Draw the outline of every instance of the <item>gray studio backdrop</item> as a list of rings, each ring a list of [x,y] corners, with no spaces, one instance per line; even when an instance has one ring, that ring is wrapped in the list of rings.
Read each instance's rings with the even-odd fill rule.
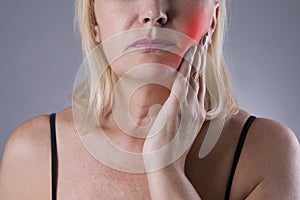
[[[8,1],[0,0],[0,82],[1,100],[0,109],[1,113],[0,120],[0,160],[2,155],[6,142],[13,130],[22,122],[37,115],[55,112],[71,104],[66,97],[71,93],[76,72],[82,62],[79,37],[73,30],[74,1],[42,0],[26,0]],[[262,0],[240,1],[234,0],[231,4],[231,15],[227,45],[227,51],[234,88],[238,98],[240,106],[256,116],[270,118],[282,122],[292,129],[300,139],[300,125],[298,116],[300,112],[300,97],[299,93],[300,79],[300,53],[299,49],[300,43],[299,37],[300,33],[299,12],[300,0]]]

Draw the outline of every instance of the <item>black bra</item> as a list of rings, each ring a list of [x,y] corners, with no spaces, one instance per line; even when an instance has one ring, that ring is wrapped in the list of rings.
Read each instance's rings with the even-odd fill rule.
[[[52,200],[56,200],[57,190],[57,170],[58,166],[57,157],[57,148],[56,137],[55,118],[56,114],[52,113],[50,116],[50,120],[51,138],[51,163],[52,193]],[[236,149],[231,169],[229,177],[227,184],[225,196],[225,200],[229,200],[231,188],[235,172],[241,152],[242,152],[243,145],[249,128],[252,123],[256,118],[255,116],[250,116],[247,120],[243,127]]]

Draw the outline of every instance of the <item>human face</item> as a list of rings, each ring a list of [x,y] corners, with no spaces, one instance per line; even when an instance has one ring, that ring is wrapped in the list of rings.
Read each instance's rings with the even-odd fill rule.
[[[216,23],[215,18],[217,10],[217,6],[213,0],[129,0],[96,0],[95,3],[94,8],[97,26],[95,26],[96,36],[95,40],[98,42],[102,42],[115,35],[136,29],[143,28],[150,28],[152,27],[168,29],[185,35],[193,40],[197,44],[205,33],[213,31],[214,27],[212,25]],[[120,57],[111,65],[112,69],[116,74],[121,75],[127,71],[133,66],[137,66],[146,63],[158,63],[170,66],[177,69],[182,59],[180,56],[161,50],[146,48]],[[181,44],[182,49],[186,50],[192,45],[187,43],[186,46]],[[125,62],[127,66],[123,66]]]

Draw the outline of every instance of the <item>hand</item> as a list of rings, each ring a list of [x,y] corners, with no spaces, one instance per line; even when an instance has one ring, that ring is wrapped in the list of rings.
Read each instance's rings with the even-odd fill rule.
[[[198,46],[190,48],[183,60],[173,84],[170,95],[158,113],[145,140],[143,148],[143,157],[146,171],[152,171],[164,168],[170,164],[184,173],[184,166],[187,155],[191,147],[205,120],[206,112],[204,108],[204,100],[206,87],[205,82],[206,60],[206,52],[202,46],[198,45]]]

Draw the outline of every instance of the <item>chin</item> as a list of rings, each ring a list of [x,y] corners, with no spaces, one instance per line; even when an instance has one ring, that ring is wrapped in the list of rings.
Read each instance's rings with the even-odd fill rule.
[[[160,50],[156,50],[150,49],[152,50],[145,50],[128,54],[123,56],[118,59],[113,63],[111,65],[113,71],[120,76],[125,74],[130,73],[135,74],[137,71],[141,77],[145,77],[160,76],[160,74],[165,74],[166,69],[173,71],[178,69],[182,59],[179,55],[173,54],[172,53]]]
[[[167,86],[173,81],[170,80],[173,80],[177,73],[177,69],[174,68],[163,64],[157,63],[145,63],[128,69],[124,71],[114,70],[113,68],[113,72],[118,75],[119,78],[123,78],[127,81],[138,81],[138,84],[142,84],[155,83]]]

